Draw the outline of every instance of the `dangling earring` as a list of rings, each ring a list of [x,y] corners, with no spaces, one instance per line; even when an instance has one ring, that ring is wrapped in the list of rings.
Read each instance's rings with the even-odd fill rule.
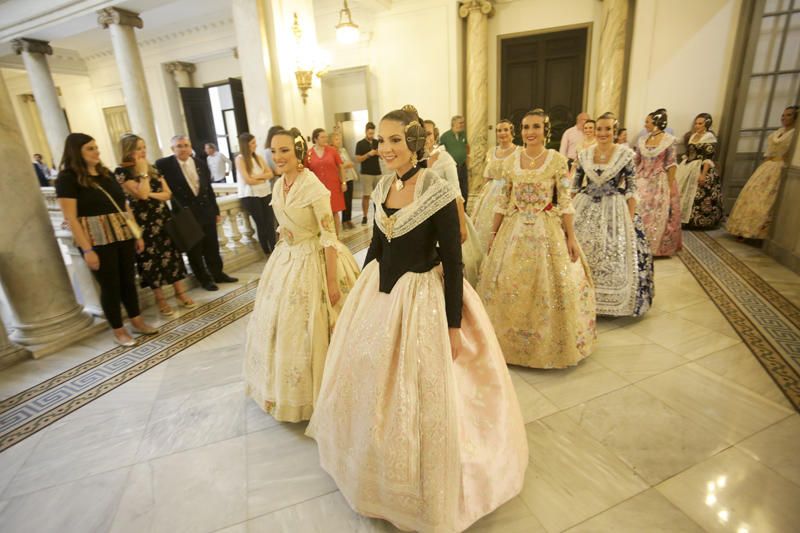
[[[299,171],[303,171],[304,167],[302,163],[298,162],[297,166],[297,170]]]
[[[418,161],[416,153],[413,153],[411,159],[411,163],[412,167],[416,167],[418,163]]]

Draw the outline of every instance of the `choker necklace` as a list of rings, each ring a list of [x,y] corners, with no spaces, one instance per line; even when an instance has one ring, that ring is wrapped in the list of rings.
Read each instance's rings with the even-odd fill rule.
[[[601,163],[605,163],[611,154],[613,153],[614,149],[613,144],[612,147],[610,151],[606,154],[602,153],[602,151],[596,148],[595,152],[598,158]]]
[[[418,170],[418,166],[415,165],[408,171],[401,176],[395,174],[395,182],[394,184],[397,191],[401,191],[405,186],[405,182],[413,177]]]

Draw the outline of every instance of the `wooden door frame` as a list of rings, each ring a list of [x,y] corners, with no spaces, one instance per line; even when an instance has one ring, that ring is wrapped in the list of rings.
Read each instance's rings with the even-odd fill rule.
[[[497,67],[496,86],[496,115],[497,121],[505,117],[501,117],[502,87],[501,63],[502,61],[502,41],[508,39],[580,29],[587,29],[586,51],[584,65],[584,83],[582,100],[581,105],[582,109],[577,112],[585,110],[587,104],[589,87],[593,31],[593,22],[577,24],[552,27],[522,32],[512,33],[497,35],[496,51],[496,63]]]

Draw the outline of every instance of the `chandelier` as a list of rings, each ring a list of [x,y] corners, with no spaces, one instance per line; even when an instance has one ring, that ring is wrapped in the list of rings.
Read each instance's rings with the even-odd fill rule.
[[[335,26],[336,30],[336,37],[339,42],[343,44],[352,44],[358,41],[360,34],[359,26],[352,21],[352,17],[347,0],[344,0],[344,8],[339,11],[339,23]]]

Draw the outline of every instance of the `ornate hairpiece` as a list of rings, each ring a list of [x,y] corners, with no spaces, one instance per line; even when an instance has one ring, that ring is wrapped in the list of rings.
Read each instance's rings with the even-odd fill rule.
[[[418,111],[417,111],[416,107],[410,104],[405,104],[401,109],[406,112],[415,113],[413,114],[418,115]]]

